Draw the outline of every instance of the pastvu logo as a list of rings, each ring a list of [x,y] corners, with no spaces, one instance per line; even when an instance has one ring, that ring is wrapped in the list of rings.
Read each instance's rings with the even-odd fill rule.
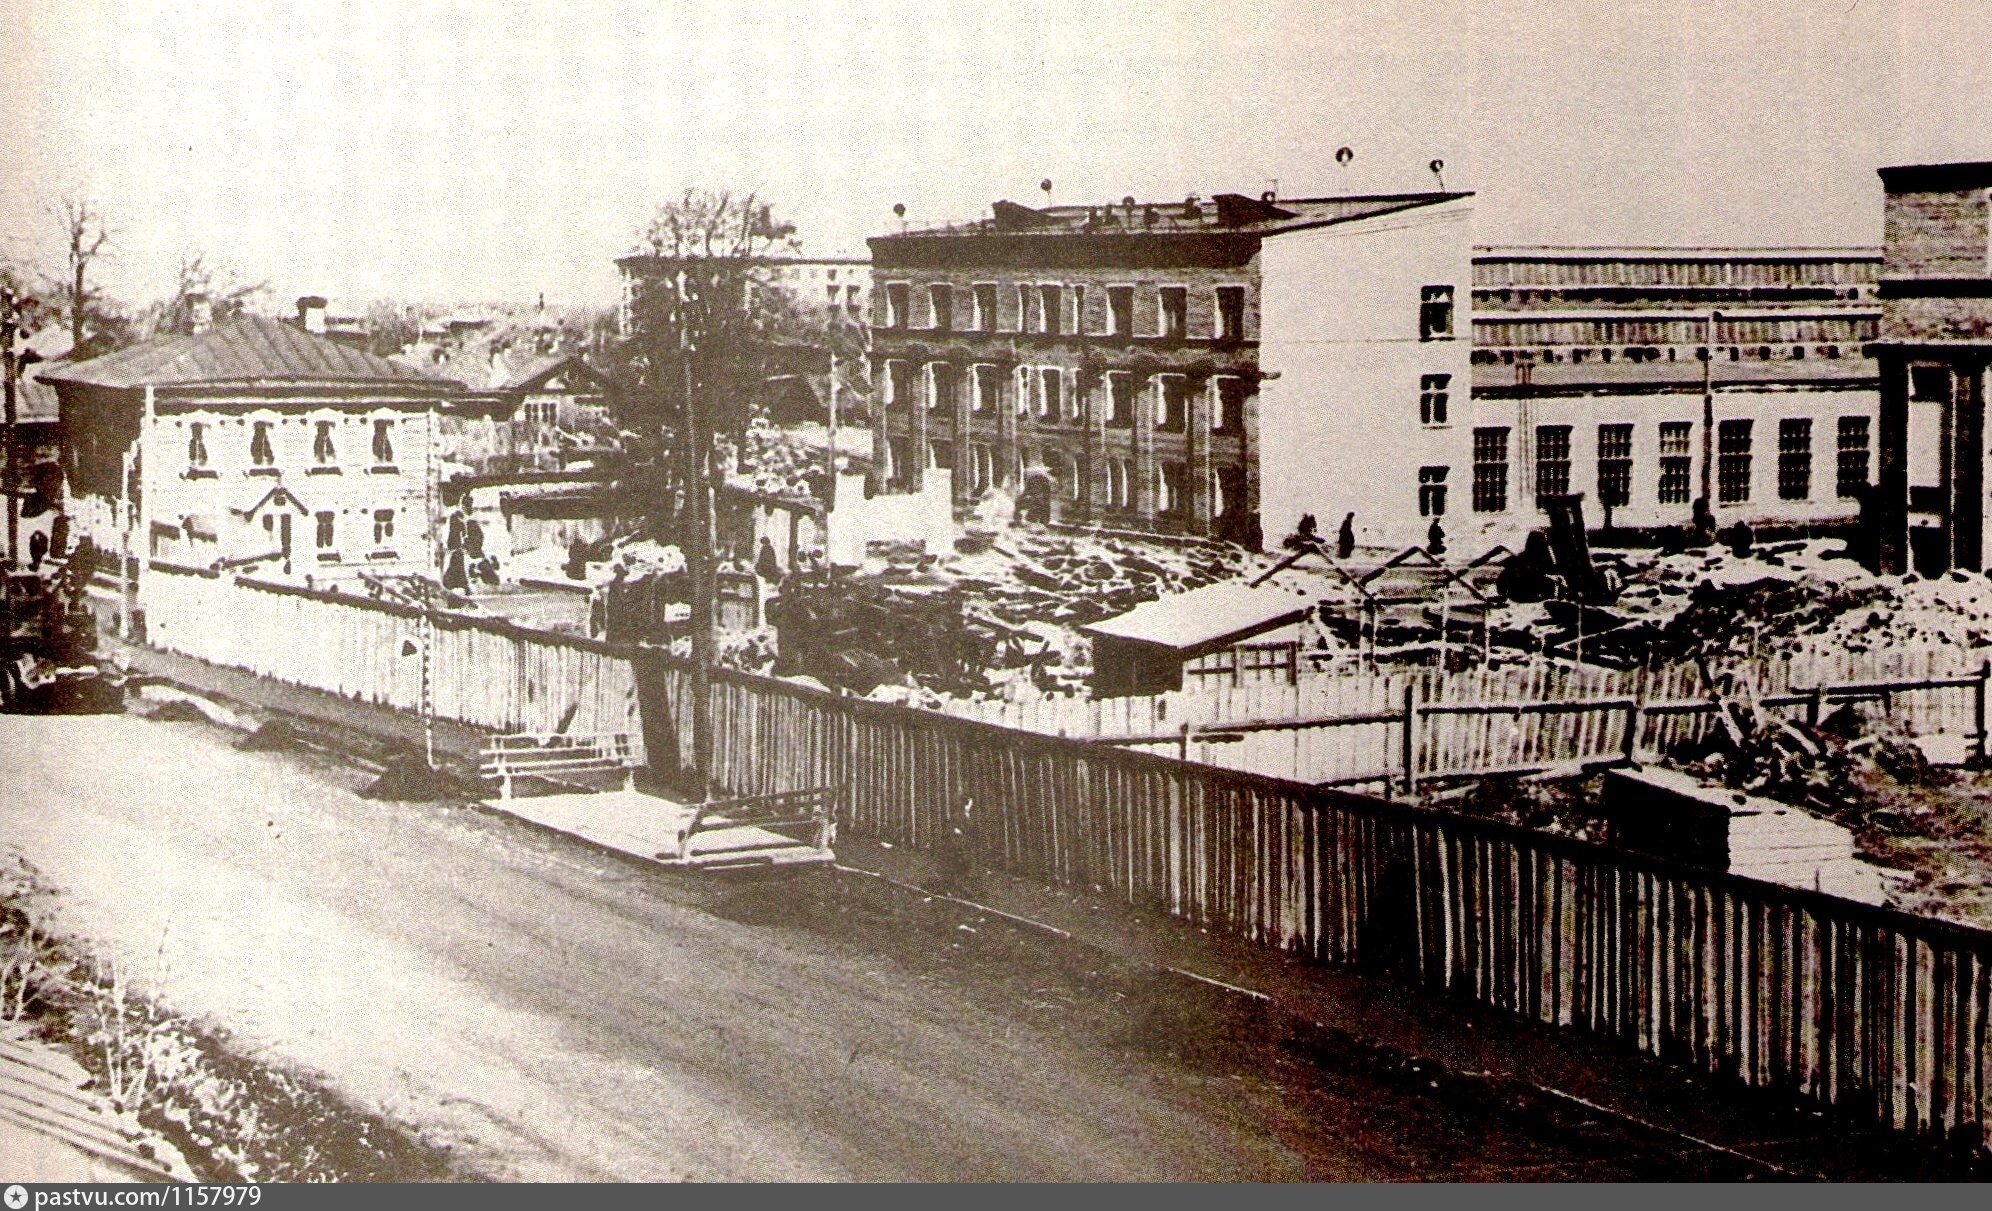
[[[4,1205],[11,1211],[19,1211],[28,1203],[28,1193],[22,1185],[16,1184],[9,1184],[4,1191]]]

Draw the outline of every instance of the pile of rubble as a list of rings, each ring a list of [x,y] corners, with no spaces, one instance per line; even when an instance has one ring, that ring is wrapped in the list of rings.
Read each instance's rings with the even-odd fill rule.
[[[1240,548],[1211,544],[1178,544],[1120,536],[1065,533],[1021,527],[1005,532],[974,551],[942,557],[924,569],[904,551],[891,556],[879,578],[887,583],[923,576],[941,577],[965,590],[974,606],[1009,624],[1048,623],[1074,628],[1121,614],[1149,600],[1242,575],[1257,558]]]
[[[727,483],[778,496],[823,498],[823,453],[795,434],[786,431],[759,417],[752,421],[738,442],[724,435],[717,439],[721,447],[722,464],[728,468]]]

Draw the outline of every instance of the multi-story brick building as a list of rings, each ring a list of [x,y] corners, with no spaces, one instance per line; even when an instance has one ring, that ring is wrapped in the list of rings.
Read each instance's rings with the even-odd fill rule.
[[[1366,397],[1385,376],[1465,383],[1465,342],[1454,340],[1453,301],[1466,285],[1468,237],[1432,238],[1465,222],[1464,193],[1294,199],[1227,194],[1167,203],[1031,208],[999,201],[989,220],[873,238],[873,425],[875,486],[906,491],[920,487],[931,468],[949,470],[958,504],[998,487],[1064,521],[1260,542],[1266,523],[1291,525],[1310,485],[1340,458],[1359,467],[1419,454],[1412,448],[1382,450],[1363,441]]]

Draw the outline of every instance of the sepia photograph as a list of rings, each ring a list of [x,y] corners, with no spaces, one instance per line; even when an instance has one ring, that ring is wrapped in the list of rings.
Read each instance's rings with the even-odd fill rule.
[[[1992,0],[0,0],[0,1179],[7,1211],[81,1205],[112,1183],[135,1205],[284,1209],[305,1184],[948,1183],[1650,1183],[1983,1181],[1992,1157]]]

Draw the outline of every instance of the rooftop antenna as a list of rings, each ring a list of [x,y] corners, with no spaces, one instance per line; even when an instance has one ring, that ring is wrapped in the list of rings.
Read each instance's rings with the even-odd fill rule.
[[[1442,193],[1445,188],[1443,174],[1445,164],[1442,159],[1435,158],[1429,162],[1428,167],[1437,180],[1439,189]]]
[[[892,208],[894,214],[900,221],[902,233],[906,231],[907,225],[905,219],[907,208],[903,202],[899,202],[894,204]]]
[[[1053,182],[1048,176],[1040,181],[1039,186],[1040,190],[1045,194],[1046,206],[1050,207]]]

